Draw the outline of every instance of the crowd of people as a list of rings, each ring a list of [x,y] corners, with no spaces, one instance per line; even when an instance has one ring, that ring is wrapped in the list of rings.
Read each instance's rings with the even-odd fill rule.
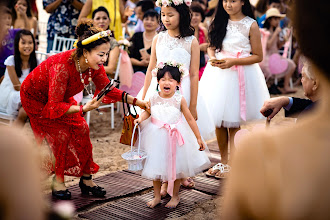
[[[153,181],[155,198],[146,205],[153,209],[168,193],[172,198],[165,207],[174,208],[180,203],[179,186],[194,188],[193,176],[206,169],[205,175],[219,179],[226,178],[224,215],[226,219],[255,218],[286,219],[299,218],[284,205],[303,209],[304,205],[286,196],[306,199],[317,196],[327,202],[329,191],[321,187],[325,192],[322,196],[317,188],[321,180],[328,183],[329,179],[321,176],[326,170],[327,135],[329,131],[327,108],[329,84],[326,56],[322,56],[322,42],[326,42],[325,25],[316,21],[326,15],[315,13],[312,5],[310,9],[304,1],[292,3],[284,0],[259,0],[254,7],[249,0],[136,0],[43,0],[43,9],[50,14],[47,26],[47,54],[52,52],[55,35],[77,39],[74,49],[51,55],[43,63],[36,58],[38,31],[38,15],[35,0],[19,0],[1,5],[1,18],[4,25],[0,33],[0,111],[17,117],[14,123],[18,128],[23,127],[28,117],[38,145],[45,139],[53,154],[53,159],[47,170],[50,174],[55,174],[52,183],[52,194],[54,198],[64,200],[71,199],[71,193],[64,184],[64,175],[80,177],[79,187],[82,193],[100,197],[106,194],[104,188],[95,184],[91,177],[100,168],[93,160],[89,128],[84,118],[85,113],[99,107],[101,102],[112,103],[123,100],[125,92],[113,86],[108,94],[98,100],[97,95],[113,78],[120,58],[122,40],[127,39],[130,43],[128,49],[129,61],[134,73],[142,72],[145,76],[144,84],[136,98],[127,94],[127,103],[138,106],[140,115],[135,121],[141,128],[141,146],[148,155],[141,175]],[[284,107],[286,116],[299,115],[296,128],[278,131],[272,136],[261,132],[243,140],[237,149],[234,141],[235,135],[246,122],[258,120],[271,120]],[[303,188],[292,189],[295,180],[303,180],[302,167],[317,174],[315,181],[307,181],[305,187],[310,186],[315,194],[303,194]],[[210,167],[206,141],[217,138],[222,162]],[[304,35],[305,29],[314,30],[304,13],[313,15],[319,32],[320,40],[317,44],[310,35]],[[301,84],[307,100],[285,96],[270,98],[270,94],[283,94],[294,93],[298,90],[291,85]],[[84,105],[80,104],[72,97],[83,91],[95,98]],[[317,217],[330,216],[325,207],[319,211],[300,213]],[[296,151],[298,166],[289,161]],[[317,153],[309,148],[308,144],[317,144]],[[284,150],[289,143],[293,149]],[[309,115],[310,111],[318,112],[314,115]]]

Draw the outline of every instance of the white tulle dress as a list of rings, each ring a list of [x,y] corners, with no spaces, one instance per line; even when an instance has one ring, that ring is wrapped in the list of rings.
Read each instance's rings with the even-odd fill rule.
[[[190,69],[191,55],[191,47],[192,41],[196,37],[192,36],[181,38],[175,38],[170,36],[167,31],[159,32],[156,47],[156,55],[157,63],[171,61],[175,61],[184,65],[188,70]],[[197,102],[197,111],[198,117],[197,124],[199,128],[201,134],[204,140],[210,140],[215,138],[215,127],[213,123],[209,112],[202,97],[198,93]],[[189,74],[184,76],[181,82],[181,86],[180,91],[186,100],[189,106],[190,100],[190,79]],[[149,87],[144,100],[148,100],[157,90],[157,77],[153,76]],[[143,87],[138,94],[137,97],[142,99]]]
[[[210,113],[213,119],[214,124],[218,127],[239,127],[244,121],[241,116],[240,87],[238,72],[237,67],[233,67],[228,69],[223,69],[211,66],[208,62],[200,81],[199,92],[203,97],[208,107]],[[243,69],[245,88],[246,112],[245,116],[247,121],[260,119],[264,119],[263,115],[259,112],[265,100],[270,98],[263,73],[257,63],[255,64],[241,66]],[[226,36],[223,41],[223,46],[221,52],[216,52],[216,58],[220,59],[228,57],[237,58],[241,58],[250,56],[251,50],[251,46],[249,38],[250,27],[255,20],[247,16],[239,21],[228,21]]]
[[[13,84],[8,74],[8,69],[6,69],[2,83],[0,85],[0,111],[12,115],[17,115],[18,111],[21,106],[20,91],[16,91],[13,86]],[[4,64],[7,66],[15,66],[14,56],[12,55],[5,60]],[[19,80],[22,83],[27,76],[30,72],[30,69],[24,69],[23,71],[22,69],[22,74]]]
[[[158,93],[154,93],[150,99],[151,109],[151,116],[144,122],[144,127],[141,133],[141,148],[147,152],[147,157],[142,174],[143,176],[153,180],[159,180],[168,181],[169,158],[170,148],[170,141],[169,130],[165,128],[167,126],[160,126],[154,123],[154,120],[158,120],[162,124],[167,124],[172,129],[176,129],[181,135],[184,143],[180,147],[179,142],[176,138],[175,141],[176,155],[176,179],[181,178],[195,176],[196,174],[209,167],[210,161],[205,151],[199,151],[199,147],[195,135],[186,121],[181,111],[181,105],[182,95],[177,92],[172,97],[167,99],[160,97]]]

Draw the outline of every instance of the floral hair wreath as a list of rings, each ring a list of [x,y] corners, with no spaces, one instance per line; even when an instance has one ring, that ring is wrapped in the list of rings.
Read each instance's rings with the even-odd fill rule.
[[[189,7],[191,4],[192,0],[157,0],[156,2],[156,6],[160,7],[165,6],[165,7],[170,6],[173,4],[176,6],[177,6],[184,3]]]
[[[162,62],[158,63],[155,68],[151,71],[152,75],[153,76],[157,76],[157,74],[159,70],[164,68],[166,64],[168,66],[176,67],[178,68],[180,73],[181,73],[181,77],[188,75],[189,73],[188,69],[182,64],[180,63],[175,62],[177,61],[169,61],[164,63]]]

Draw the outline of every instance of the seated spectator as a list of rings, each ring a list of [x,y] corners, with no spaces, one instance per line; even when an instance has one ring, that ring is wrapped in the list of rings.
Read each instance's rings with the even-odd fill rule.
[[[5,7],[3,9],[2,15],[2,20],[3,28],[4,38],[1,42],[0,55],[0,84],[2,80],[6,69],[4,62],[7,58],[9,56],[14,54],[14,40],[16,33],[20,30],[18,29],[11,29],[12,21],[12,13],[10,9]]]
[[[104,65],[105,70],[107,74],[113,78],[114,77],[114,73],[116,69],[120,52],[118,43],[114,37],[110,37],[110,50],[109,54],[108,59]],[[105,7],[101,6],[100,7],[93,11],[92,18],[94,23],[96,27],[102,28],[104,30],[108,30],[109,28],[110,22],[110,18],[108,10]]]
[[[290,79],[293,75],[296,69],[296,65],[293,60],[287,58],[283,58],[279,53],[279,49],[282,48],[286,41],[286,38],[281,39],[279,34],[283,33],[281,28],[279,24],[281,18],[285,17],[285,15],[280,14],[279,10],[275,8],[272,8],[266,11],[266,20],[264,25],[264,29],[269,32],[266,48],[266,54],[264,54],[264,60],[260,66],[266,77],[269,77],[275,74],[278,77],[284,77],[284,83],[283,88],[278,88],[283,94],[296,92],[295,89],[290,88]],[[273,69],[274,68],[269,68],[271,64],[275,64],[279,66],[276,67],[276,74]]]
[[[130,48],[129,49],[129,54],[131,62],[132,63],[134,72],[140,71],[144,73],[146,73],[150,58],[151,51],[151,47],[153,39],[159,26],[158,19],[159,19],[159,15],[155,10],[151,9],[144,14],[143,18],[143,22],[145,30],[144,32],[138,32],[134,34],[131,40],[132,44]]]
[[[151,0],[140,0],[142,1],[138,1],[135,8],[135,13],[137,17],[138,18],[137,23],[134,30],[136,32],[143,32],[145,31],[143,23],[143,19],[145,12],[151,9],[154,9],[155,7],[154,2]]]
[[[281,110],[282,106],[285,110],[285,115],[290,117],[291,116],[296,116],[297,114],[309,112],[312,109],[314,109],[316,103],[320,98],[320,83],[313,72],[312,65],[308,61],[304,61],[304,66],[302,70],[302,78],[301,80],[304,92],[304,95],[309,99],[304,99],[288,97],[284,96],[273,98],[266,101],[260,111],[263,115],[268,109],[272,109],[272,114],[267,117],[270,119],[272,118]]]
[[[281,8],[281,0],[268,0],[267,10],[273,8],[275,8],[279,10],[280,12]],[[260,18],[259,16],[258,23],[259,27],[262,28],[264,27],[264,23],[266,19],[266,14],[263,14]],[[284,26],[284,25],[283,21],[280,22],[281,28],[285,27]]]
[[[206,65],[205,52],[207,52],[208,45],[207,33],[208,35],[207,30],[203,27],[202,22],[204,21],[205,17],[204,11],[201,6],[199,2],[192,2],[190,9],[192,13],[191,26],[195,28],[195,33],[194,35],[198,41],[200,46],[200,62],[199,79],[201,78]]]
[[[16,28],[30,30],[34,36],[35,37],[36,37],[37,31],[37,21],[36,17],[32,16],[32,13],[30,3],[28,0],[16,0],[13,12],[13,27]]]
[[[328,54],[330,49],[328,29],[330,25],[328,10],[330,5],[328,1],[314,0],[311,5],[309,0],[294,1],[293,24],[301,51],[311,62],[313,73],[320,83],[321,88],[320,93],[321,101],[315,108],[312,113],[306,114],[303,118],[299,118],[299,122],[291,127],[287,126],[280,129],[269,129],[258,132],[245,138],[238,147],[233,158],[232,169],[223,189],[225,189],[222,207],[222,220],[258,219],[285,220],[311,219],[316,220],[330,219],[330,211],[329,206],[330,192],[329,188],[330,182],[329,156],[330,152],[329,142],[330,128],[329,106],[330,102],[330,68]]]
[[[5,62],[6,68],[4,79],[0,85],[0,110],[4,111],[8,114],[18,116],[13,124],[21,127],[25,124],[27,117],[26,113],[21,105],[20,92],[21,83],[23,82],[26,77],[39,63],[37,60],[35,52],[35,40],[31,32],[27,30],[23,29],[18,32],[15,37],[14,44],[15,54],[8,57]]]

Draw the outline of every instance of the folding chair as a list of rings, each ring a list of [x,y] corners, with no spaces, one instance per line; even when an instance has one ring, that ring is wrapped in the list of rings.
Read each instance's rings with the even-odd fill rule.
[[[50,54],[43,52],[39,51],[35,51],[37,59],[41,61],[41,62],[47,59],[50,55]]]
[[[54,41],[52,49],[50,53],[53,54],[59,53],[64,51],[73,49],[73,45],[76,40],[76,39],[71,38],[61,37],[56,34],[55,33]]]

